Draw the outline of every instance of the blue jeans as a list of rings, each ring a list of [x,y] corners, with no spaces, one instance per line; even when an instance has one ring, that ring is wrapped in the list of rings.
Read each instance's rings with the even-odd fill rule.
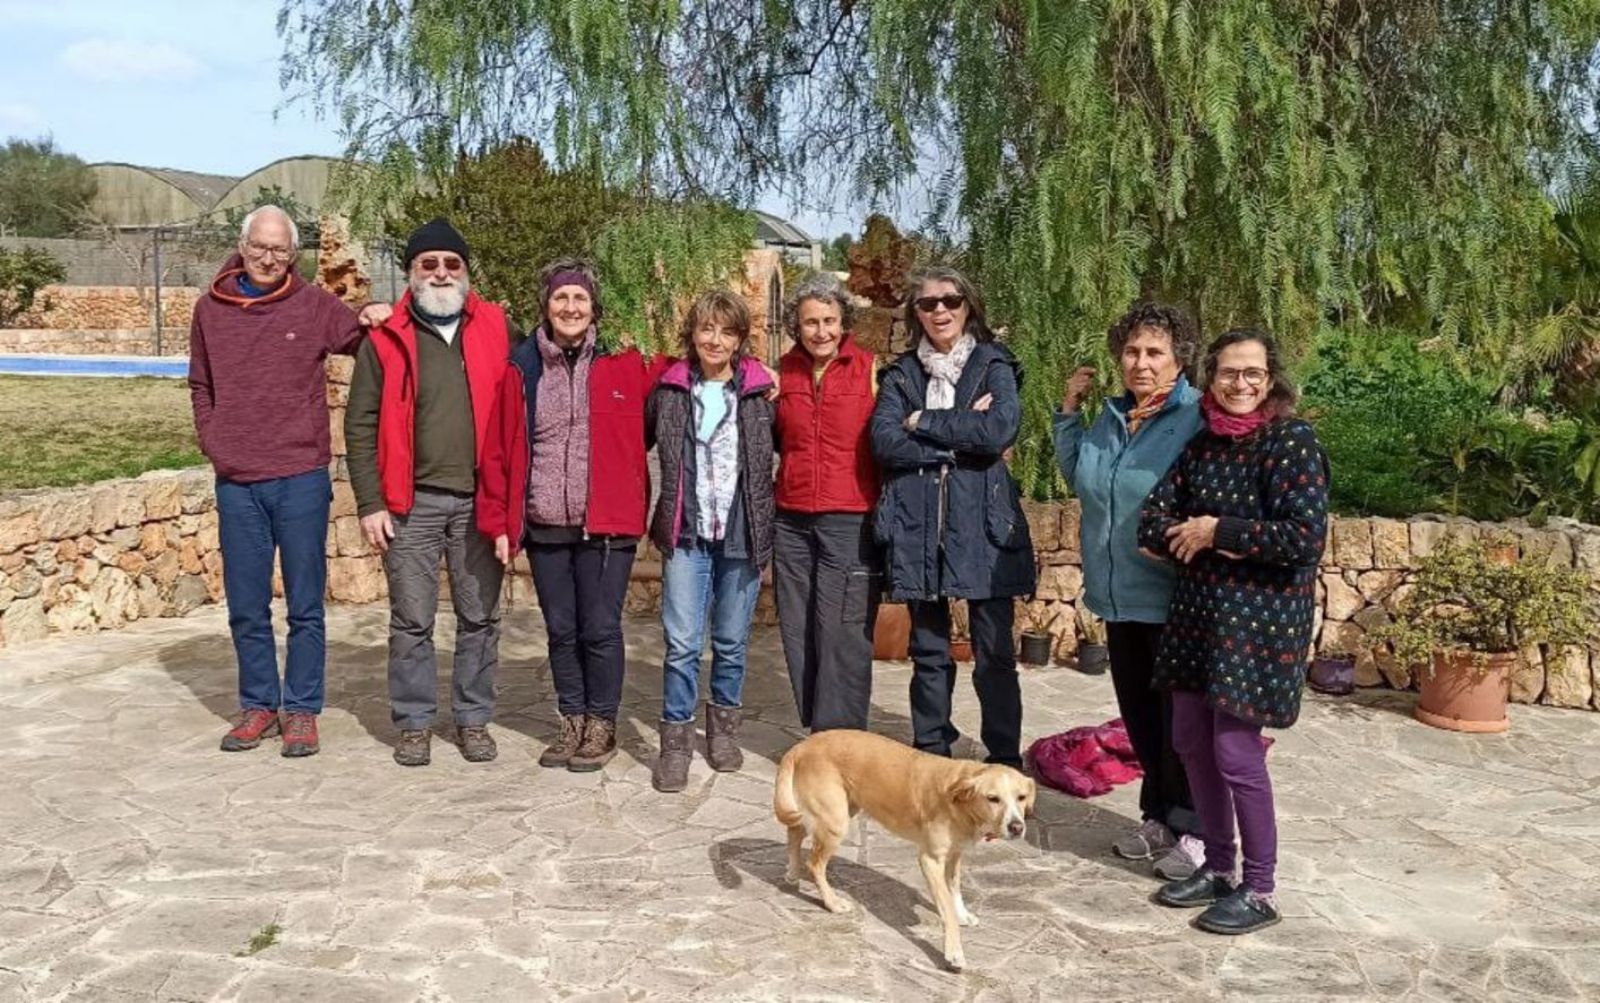
[[[746,666],[745,659],[752,617],[760,588],[760,569],[749,559],[723,557],[721,544],[675,549],[663,567],[662,612],[666,651],[663,673],[663,722],[684,723],[695,720],[699,688],[699,667],[709,621],[712,649],[711,702],[724,707],[741,707]]]
[[[324,596],[327,574],[325,550],[332,490],[327,470],[320,468],[303,474],[248,483],[217,478],[216,491],[224,582],[230,627],[239,667],[240,708],[318,714],[324,703],[325,659]],[[272,584],[275,553],[281,566],[288,616],[287,662],[281,691],[271,616]]]

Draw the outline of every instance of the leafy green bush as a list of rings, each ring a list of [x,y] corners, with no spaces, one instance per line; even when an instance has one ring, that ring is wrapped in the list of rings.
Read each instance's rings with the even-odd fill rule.
[[[33,309],[41,289],[50,284],[64,282],[67,272],[62,263],[46,251],[26,245],[19,252],[0,248],[0,326],[8,325],[21,315]],[[44,310],[50,309],[49,299],[37,300]]]
[[[1313,421],[1331,462],[1330,504],[1338,512],[1401,517],[1430,510],[1488,520],[1527,517],[1536,522],[1555,515],[1592,520],[1596,515],[1600,481],[1585,482],[1576,471],[1584,451],[1596,439],[1593,426],[1563,411],[1546,396],[1516,407],[1499,404],[1503,382],[1495,375],[1469,372],[1448,349],[1429,349],[1410,332],[1391,329],[1327,333],[1319,341],[1304,374],[1304,414]],[[1600,445],[1590,453],[1600,459]]]

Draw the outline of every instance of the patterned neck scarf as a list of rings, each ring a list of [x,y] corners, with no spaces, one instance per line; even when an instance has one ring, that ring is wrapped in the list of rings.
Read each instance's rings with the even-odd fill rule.
[[[966,363],[976,345],[973,335],[964,332],[954,344],[948,353],[940,353],[933,348],[931,340],[924,336],[919,340],[916,351],[918,359],[929,377],[926,393],[925,410],[936,410],[953,408],[955,404],[956,388]]]
[[[1158,388],[1147,397],[1144,403],[1136,406],[1127,413],[1126,422],[1130,438],[1135,435],[1144,422],[1161,411],[1176,386],[1176,377],[1173,381]]]

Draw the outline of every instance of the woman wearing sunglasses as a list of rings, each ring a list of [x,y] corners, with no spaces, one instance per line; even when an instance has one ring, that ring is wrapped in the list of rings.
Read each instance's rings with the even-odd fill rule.
[[[541,766],[583,772],[598,770],[615,755],[615,724],[622,692],[625,660],[621,621],[623,605],[638,540],[644,534],[650,486],[644,435],[644,402],[665,360],[644,358],[636,349],[611,352],[596,337],[603,311],[594,270],[585,262],[566,259],[548,265],[542,274],[542,323],[513,353],[496,403],[479,478],[478,528],[492,540],[499,561],[508,565],[519,548],[528,550],[537,597],[546,625],[550,667],[560,715],[559,733],[538,759]]]
[[[1035,590],[1036,573],[1029,531],[1020,506],[1019,493],[1002,457],[1020,430],[1019,367],[1008,349],[994,342],[976,288],[957,270],[940,267],[926,269],[912,284],[905,314],[914,347],[884,370],[869,432],[885,480],[874,520],[876,539],[884,547],[889,598],[909,603],[912,621],[910,648],[914,666],[910,698],[915,747],[948,757],[959,734],[950,719],[956,671],[950,650],[950,598],[967,600],[976,664],[973,678],[981,709],[981,735],[989,761],[1020,767],[1021,698],[1012,637],[1013,599]]]
[[[1277,833],[1262,727],[1286,728],[1296,721],[1313,628],[1315,579],[1327,529],[1328,467],[1312,426],[1291,416],[1296,394],[1283,374],[1274,340],[1262,331],[1234,330],[1212,342],[1204,362],[1206,390],[1201,406],[1206,423],[1149,496],[1140,515],[1139,542],[1150,555],[1176,562],[1178,577],[1155,666],[1155,684],[1172,692],[1172,735],[1193,795],[1205,851],[1205,864],[1190,877],[1165,884],[1156,899],[1173,908],[1205,907],[1196,924],[1209,932],[1241,935],[1279,922],[1274,893]],[[1242,845],[1242,881],[1235,880],[1235,820]]]

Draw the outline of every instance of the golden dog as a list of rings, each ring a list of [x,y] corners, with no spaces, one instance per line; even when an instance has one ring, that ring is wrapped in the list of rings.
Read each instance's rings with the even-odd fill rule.
[[[825,908],[836,913],[850,910],[829,885],[825,869],[846,834],[850,820],[862,810],[889,831],[917,845],[920,866],[943,925],[945,961],[954,971],[965,966],[958,928],[977,923],[963,902],[960,886],[962,853],[972,842],[1023,837],[1036,797],[1036,782],[1011,767],[955,760],[921,752],[879,735],[853,730],[832,730],[812,735],[788,751],[782,760],[775,783],[774,813],[788,831],[788,881],[800,880],[802,842],[809,833],[812,841],[808,866]]]

